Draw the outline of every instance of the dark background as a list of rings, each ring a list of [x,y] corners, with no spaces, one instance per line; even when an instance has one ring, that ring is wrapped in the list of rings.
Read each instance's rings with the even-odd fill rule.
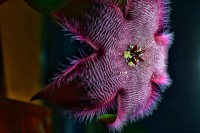
[[[164,94],[162,101],[159,105],[157,110],[152,115],[137,122],[125,126],[123,133],[196,133],[200,133],[200,81],[199,83],[200,77],[200,0],[172,0],[171,7],[172,8],[171,15],[171,27],[170,31],[175,33],[175,37],[174,42],[169,51],[169,73],[173,81],[173,83]],[[76,47],[81,44],[77,41],[71,42],[70,36],[63,36],[67,33],[62,31],[58,26],[47,17],[45,17],[44,22],[43,45],[43,67],[43,71],[45,72],[43,76],[43,83],[44,85],[48,83],[49,79],[53,78],[53,74],[57,73],[59,68],[64,68],[60,64],[65,64],[69,63],[66,59],[66,57],[71,57],[71,55],[78,55],[79,52]],[[95,122],[83,124],[74,123],[73,120],[65,119],[59,115],[57,108],[53,107],[54,112],[54,116],[53,120],[54,124],[54,133],[81,133],[85,132],[90,133],[107,133],[108,131],[102,123]],[[82,45],[83,49],[84,45]]]

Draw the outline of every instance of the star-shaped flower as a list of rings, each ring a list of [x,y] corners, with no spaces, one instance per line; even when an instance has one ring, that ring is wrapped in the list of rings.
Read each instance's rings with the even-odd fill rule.
[[[90,119],[94,117],[100,118],[111,111],[113,111],[117,114],[114,120],[108,122],[109,129],[116,131],[120,131],[125,123],[130,120],[130,122],[149,115],[156,107],[157,103],[160,99],[160,94],[170,83],[170,79],[166,71],[167,67],[166,64],[169,45],[171,42],[172,35],[167,32],[167,24],[168,20],[167,15],[169,10],[165,0],[128,0],[123,3],[118,0],[87,0],[89,4],[84,4],[86,5],[82,14],[77,16],[66,11],[71,7],[65,7],[61,10],[55,13],[57,20],[62,26],[65,29],[69,31],[73,34],[75,39],[85,42],[95,50],[94,53],[85,58],[72,61],[73,65],[65,70],[40,92],[35,95],[32,100],[40,98],[46,99],[51,103],[66,108],[67,112],[72,116],[83,120]]]

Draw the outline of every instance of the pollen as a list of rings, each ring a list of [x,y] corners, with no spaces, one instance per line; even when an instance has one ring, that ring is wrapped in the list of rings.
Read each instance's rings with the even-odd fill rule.
[[[130,45],[126,51],[124,52],[123,57],[124,57],[127,64],[132,67],[135,66],[140,62],[144,62],[144,58],[143,60],[142,56],[145,51],[146,50],[144,50],[140,47],[139,47],[136,45],[132,46],[134,45]]]

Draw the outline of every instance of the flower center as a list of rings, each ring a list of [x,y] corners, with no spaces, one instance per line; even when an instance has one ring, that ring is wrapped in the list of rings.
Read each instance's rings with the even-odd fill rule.
[[[144,62],[144,58],[143,60],[142,56],[145,51],[146,50],[142,50],[142,48],[141,48],[136,45],[132,46],[134,45],[130,45],[126,51],[125,51],[123,56],[124,56],[126,63],[130,66],[136,66],[140,61],[143,62]]]

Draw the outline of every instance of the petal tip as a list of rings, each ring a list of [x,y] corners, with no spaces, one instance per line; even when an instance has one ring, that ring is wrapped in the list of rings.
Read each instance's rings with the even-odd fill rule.
[[[44,96],[41,90],[40,92],[36,93],[30,100],[30,102],[37,100],[45,98],[44,97]]]

